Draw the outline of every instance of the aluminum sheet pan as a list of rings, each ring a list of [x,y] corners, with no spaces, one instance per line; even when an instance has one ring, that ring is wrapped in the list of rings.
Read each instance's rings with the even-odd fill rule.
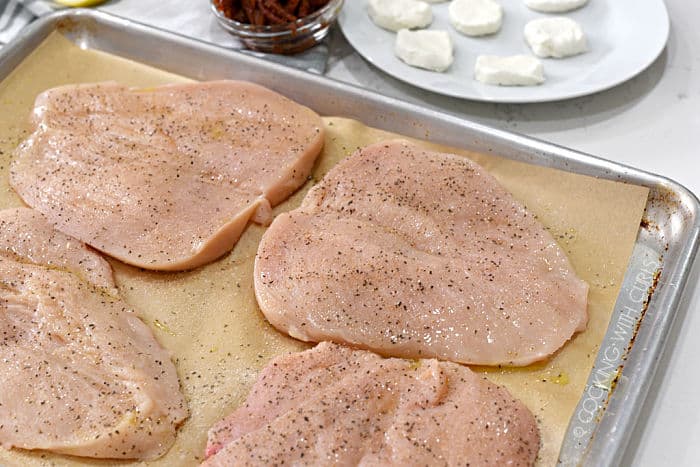
[[[665,178],[538,140],[476,124],[467,120],[386,97],[367,90],[265,61],[110,15],[89,10],[73,10],[53,14],[33,24],[0,53],[0,80],[5,77],[53,31],[58,30],[81,47],[100,50],[196,79],[225,78],[249,80],[272,88],[326,115],[340,115],[361,120],[367,125],[417,138],[430,137],[431,141],[476,151],[491,152],[519,161],[649,187],[650,194],[632,257],[607,331],[585,389],[570,423],[560,454],[560,465],[612,466],[619,463],[647,393],[674,319],[698,246],[700,234],[700,205],[696,197],[682,186]]]

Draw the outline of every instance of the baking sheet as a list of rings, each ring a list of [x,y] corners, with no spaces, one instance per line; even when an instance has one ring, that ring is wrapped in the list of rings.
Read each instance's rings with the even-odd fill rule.
[[[253,257],[264,228],[252,224],[231,254],[212,264],[187,273],[172,274],[145,272],[111,260],[122,295],[153,329],[160,342],[172,352],[192,412],[171,452],[151,465],[192,465],[200,459],[209,426],[242,402],[259,369],[275,354],[303,349],[307,346],[277,332],[268,325],[257,308],[252,285]],[[578,402],[614,306],[639,227],[648,192],[646,188],[583,176],[485,155],[461,151],[488,169],[548,227],[567,251],[578,274],[591,284],[589,299],[590,326],[546,363],[522,369],[482,369],[492,381],[504,384],[538,416],[543,441],[539,464],[554,465],[570,417]],[[49,87],[70,83],[115,80],[134,86],[150,86],[187,79],[97,51],[80,49],[55,32],[0,85],[0,208],[22,204],[7,184],[12,150],[27,134],[27,119],[36,95]],[[349,120],[333,118],[325,119],[328,131],[327,144],[314,172],[315,181],[354,149],[391,136]],[[48,454],[0,450],[0,463],[11,465],[72,465],[86,460]],[[313,180],[275,211],[296,208]],[[95,464],[114,464],[114,462],[88,461]]]

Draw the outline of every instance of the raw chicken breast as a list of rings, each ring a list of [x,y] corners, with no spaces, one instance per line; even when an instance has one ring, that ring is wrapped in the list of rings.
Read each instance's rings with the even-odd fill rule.
[[[33,118],[35,131],[19,148],[11,168],[11,184],[26,203],[40,211],[59,229],[103,252],[132,265],[154,270],[177,270],[193,268],[216,259],[231,249],[250,220],[263,224],[271,222],[271,206],[281,202],[305,182],[323,145],[322,123],[318,115],[280,95],[249,82],[220,81],[135,90],[113,83],[66,86],[48,90],[37,98]]]
[[[309,192],[299,209],[278,216],[265,234],[259,246],[255,266],[255,293],[263,313],[275,327],[303,341],[331,340],[375,351],[383,355],[412,358],[432,357],[465,363],[488,365],[526,365],[551,355],[577,332],[584,329],[587,322],[587,284],[577,277],[564,253],[544,227],[489,174],[465,157],[426,151],[403,141],[371,145],[340,162]]]
[[[206,466],[257,465],[526,465],[532,465],[539,449],[539,434],[535,419],[531,412],[505,390],[458,364],[428,360],[383,359],[375,354],[325,342],[310,350],[276,358],[263,370],[244,405],[210,430]]]
[[[118,296],[109,264],[79,241],[55,230],[39,212],[25,208],[0,210],[0,382],[0,445],[6,448],[39,449],[78,456],[120,459],[154,459],[165,453],[174,441],[177,426],[187,417],[186,403],[180,391],[177,374],[168,354],[157,342],[149,329]]]

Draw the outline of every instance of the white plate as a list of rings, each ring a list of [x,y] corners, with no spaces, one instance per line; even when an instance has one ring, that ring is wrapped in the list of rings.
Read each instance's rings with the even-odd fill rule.
[[[584,54],[562,59],[542,59],[547,80],[541,86],[521,87],[507,87],[486,85],[473,80],[474,64],[478,54],[506,55],[532,53],[523,38],[523,27],[529,20],[550,15],[533,11],[527,8],[522,0],[499,0],[505,11],[502,29],[496,35],[473,38],[458,33],[448,22],[448,2],[432,4],[434,19],[429,29],[443,29],[449,31],[455,43],[455,61],[446,73],[431,72],[408,66],[393,55],[395,33],[380,28],[373,23],[366,12],[366,0],[347,0],[339,18],[339,24],[346,38],[359,54],[389,75],[423,89],[454,97],[490,102],[523,103],[554,101],[591,94],[613,87],[635,76],[648,67],[664,49],[669,33],[669,18],[663,0],[590,0],[586,6],[574,11],[561,14],[579,22],[587,34],[590,51]]]

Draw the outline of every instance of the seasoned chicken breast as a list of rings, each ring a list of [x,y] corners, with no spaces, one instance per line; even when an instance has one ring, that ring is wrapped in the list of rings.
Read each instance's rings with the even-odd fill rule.
[[[39,212],[25,208],[0,210],[0,382],[0,445],[6,448],[39,449],[77,456],[118,459],[154,459],[165,453],[174,441],[177,426],[187,417],[187,409],[174,366],[167,351],[160,346],[149,329],[120,298],[114,284],[109,264],[81,242],[55,230]]]
[[[210,430],[206,466],[259,465],[516,465],[533,465],[539,449],[540,439],[535,419],[531,412],[505,390],[461,365],[433,360],[384,359],[372,353],[325,342],[310,350],[275,358],[262,372],[244,404]]]
[[[58,228],[99,250],[132,265],[154,270],[177,270],[193,268],[216,259],[231,249],[250,220],[263,224],[271,222],[271,206],[278,204],[305,182],[324,142],[321,118],[313,112],[268,89],[247,82],[219,81],[134,90],[115,83],[64,86],[46,91],[37,98],[33,116],[34,132],[19,148],[11,168],[11,184],[25,202],[41,212]]]
[[[587,284],[577,277],[565,254],[545,228],[487,172],[464,157],[427,151],[405,142],[393,141],[366,147],[339,163],[310,191],[298,209],[278,216],[264,235],[255,262],[255,293],[263,313],[275,327],[301,340],[318,342],[329,340],[368,349],[386,356],[413,358],[431,357],[464,363],[487,365],[526,365],[551,355],[587,324]]]

